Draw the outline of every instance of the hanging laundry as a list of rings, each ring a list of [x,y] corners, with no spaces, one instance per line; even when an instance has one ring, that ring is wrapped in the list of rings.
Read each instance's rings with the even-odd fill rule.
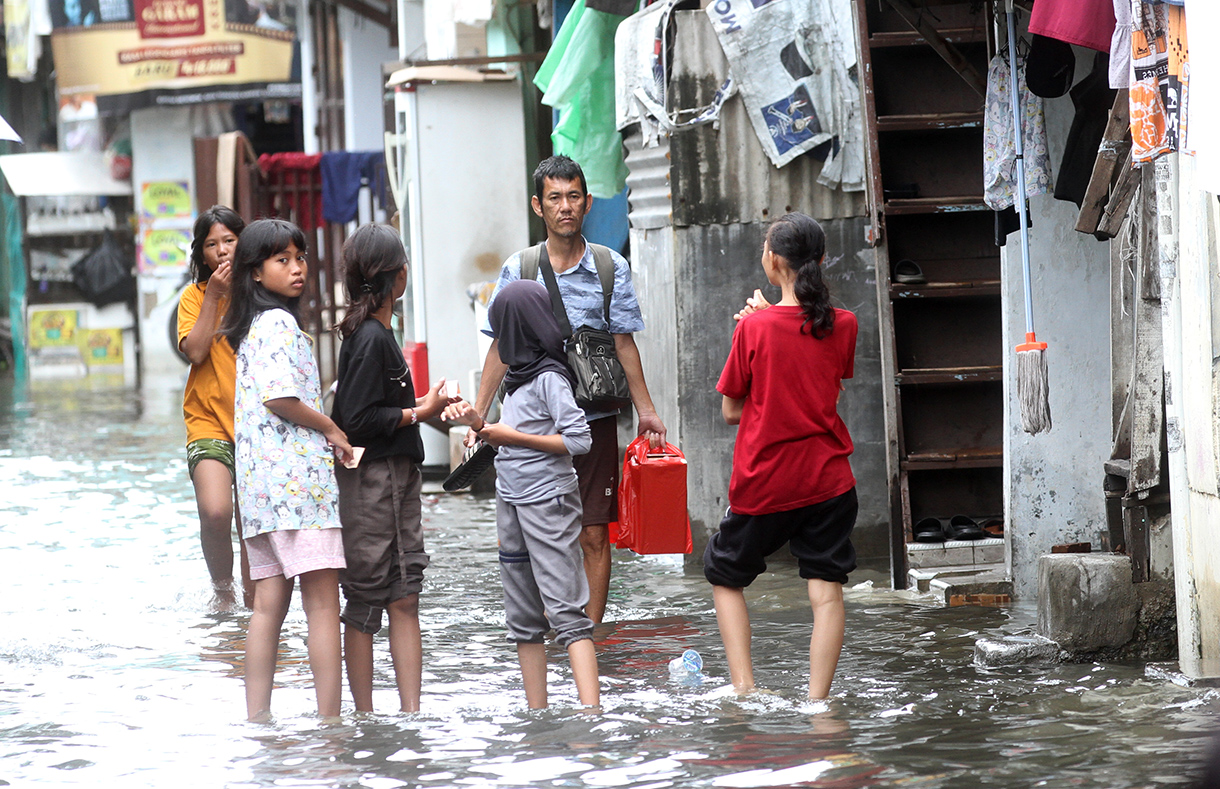
[[[584,0],[577,0],[565,20],[534,80],[535,85],[543,92],[542,103],[559,111],[559,117],[552,134],[553,151],[570,157],[580,164],[584,172],[590,194],[600,198],[612,198],[625,187],[627,171],[622,148],[622,137],[615,124],[614,38],[616,29],[624,17],[586,8]]]
[[[860,126],[854,51],[849,56],[847,43],[853,40],[850,14],[843,13],[844,4],[830,0],[797,1],[793,0],[718,0],[706,8],[758,138],[776,168],[838,137],[838,151],[826,166],[827,178],[844,189],[863,187],[863,154],[857,179],[855,150],[862,151],[863,141],[848,131]]]
[[[1028,28],[1030,33],[1049,37],[1088,48],[1109,53],[1116,22],[1113,0],[1037,0],[1031,13]]]
[[[1185,10],[1181,7],[1133,0],[1132,71],[1129,92],[1133,162],[1149,162],[1168,152],[1180,150],[1185,137],[1183,108],[1187,105],[1188,59],[1185,19]]]
[[[337,151],[322,154],[320,162],[323,218],[328,222],[344,224],[357,219],[360,188],[368,186],[376,203],[384,208],[387,204],[385,197],[386,181],[383,151],[367,151],[359,152]]]
[[[639,123],[644,148],[657,146],[662,131],[670,132],[715,122],[724,103],[736,93],[737,87],[730,75],[717,91],[707,106],[691,109],[669,109],[667,102],[668,49],[666,41],[671,32],[670,28],[672,12],[681,0],[666,0],[653,4],[624,20],[615,33],[616,126],[620,130]]]
[[[305,232],[309,232],[323,225],[321,192],[321,178],[319,169],[321,154],[307,154],[296,152],[261,154],[258,163],[263,173],[273,176],[272,180],[280,183],[289,188],[282,190],[274,208],[280,216],[294,222]]]
[[[1106,53],[1096,52],[1092,71],[1071,89],[1071,97],[1076,112],[1065,144],[1063,157],[1057,175],[1054,195],[1057,199],[1073,202],[1079,207],[1083,202],[1117,92],[1108,86],[1109,71]]]
[[[992,58],[988,72],[984,125],[984,201],[992,209],[998,211],[1013,205],[1017,187],[1016,152],[1013,121],[1009,90],[1010,70],[1006,53],[1002,51]],[[1017,57],[1019,102],[1021,106],[1026,192],[1029,197],[1050,192],[1053,187],[1043,104],[1043,100],[1028,91],[1024,80],[1025,58],[1019,51]]]
[[[1113,0],[1114,12],[1116,22],[1110,45],[1109,80],[1110,87],[1116,89],[1129,87],[1131,78],[1130,72],[1131,66],[1132,0]]]

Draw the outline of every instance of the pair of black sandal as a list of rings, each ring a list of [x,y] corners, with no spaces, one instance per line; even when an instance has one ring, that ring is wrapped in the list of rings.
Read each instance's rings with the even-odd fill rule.
[[[914,524],[912,531],[914,540],[918,542],[937,542],[984,539],[990,536],[976,520],[964,515],[955,515],[948,519],[933,517],[924,518]]]

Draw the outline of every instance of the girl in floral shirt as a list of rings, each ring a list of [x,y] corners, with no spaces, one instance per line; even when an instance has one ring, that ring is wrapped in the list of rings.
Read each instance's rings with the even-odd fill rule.
[[[320,715],[332,717],[339,715],[341,676],[339,625],[338,570],[345,567],[334,472],[335,454],[342,463],[351,459],[351,448],[343,431],[323,413],[320,381],[309,337],[301,330],[297,309],[306,278],[305,238],[301,230],[287,221],[272,219],[253,222],[243,231],[234,255],[231,302],[220,331],[236,351],[235,452],[238,500],[255,593],[245,652],[247,714],[252,721],[268,717],[281,626],[290,602],[296,576],[301,578],[302,603],[308,622],[308,650]]]

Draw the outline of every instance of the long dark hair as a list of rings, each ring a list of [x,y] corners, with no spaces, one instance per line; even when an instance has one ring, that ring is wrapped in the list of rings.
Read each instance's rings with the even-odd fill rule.
[[[245,227],[245,222],[239,214],[227,206],[215,205],[200,214],[194,224],[190,252],[190,271],[193,281],[197,283],[207,282],[213,272],[204,259],[203,246],[208,235],[215,224],[221,224],[239,238]]]
[[[263,219],[251,223],[240,235],[234,254],[232,279],[230,289],[230,306],[224,317],[219,333],[226,338],[235,351],[245,339],[255,318],[267,309],[283,309],[289,312],[300,327],[301,321],[298,311],[300,297],[283,299],[268,291],[254,279],[254,274],[261,270],[264,261],[293,244],[304,254],[307,248],[305,234],[295,225],[282,219]]]
[[[346,314],[338,328],[340,339],[346,339],[368,318],[382,308],[386,300],[392,298],[394,285],[398,272],[408,265],[408,259],[398,234],[392,227],[382,224],[367,224],[357,229],[343,246],[342,257],[347,304]]]
[[[821,265],[825,252],[825,232],[817,221],[804,213],[792,212],[785,215],[771,225],[767,233],[767,242],[772,253],[785,261],[789,268],[796,272],[795,293],[805,316],[801,331],[808,327],[812,335],[819,339],[826,337],[833,331],[835,319],[834,307],[831,303],[829,290],[823,279]]]

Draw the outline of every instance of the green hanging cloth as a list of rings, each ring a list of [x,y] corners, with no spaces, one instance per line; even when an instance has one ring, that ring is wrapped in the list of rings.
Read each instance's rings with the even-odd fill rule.
[[[623,155],[621,134],[616,127],[615,108],[614,38],[618,25],[625,17],[586,8],[584,0],[577,0],[567,16],[534,80],[535,84],[544,94],[541,102],[558,110],[559,118],[552,134],[553,153],[567,155],[581,165],[591,194],[601,199],[617,196],[625,186],[627,171]]]

